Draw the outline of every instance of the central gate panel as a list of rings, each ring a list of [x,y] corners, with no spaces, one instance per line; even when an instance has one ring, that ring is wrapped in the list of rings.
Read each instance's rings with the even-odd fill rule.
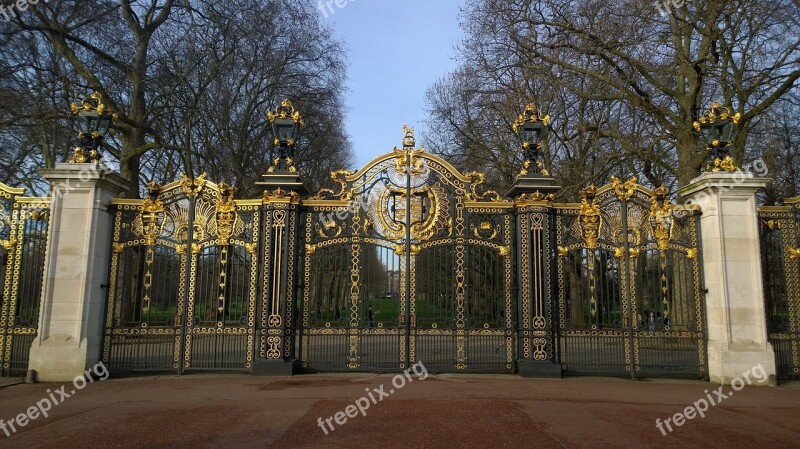
[[[338,187],[324,190],[305,202],[303,276],[301,301],[300,338],[302,366],[308,370],[345,370],[386,371],[401,370],[420,360],[431,371],[476,371],[511,372],[513,368],[511,246],[512,203],[505,202],[494,192],[479,192],[484,176],[477,173],[461,174],[448,163],[413,146],[413,136],[407,132],[405,148],[377,158],[357,173],[339,171],[331,174]]]

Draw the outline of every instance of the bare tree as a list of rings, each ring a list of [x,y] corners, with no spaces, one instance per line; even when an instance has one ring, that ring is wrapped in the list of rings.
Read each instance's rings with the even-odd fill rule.
[[[284,98],[293,98],[310,123],[297,162],[301,171],[308,170],[314,188],[326,179],[328,165],[353,162],[348,138],[341,129],[345,51],[318,19],[312,6],[288,0],[262,0],[251,2],[196,0],[100,0],[72,1],[64,0],[32,5],[29,11],[2,27],[2,38],[21,46],[0,58],[0,87],[28,107],[11,114],[5,105],[0,123],[0,138],[17,140],[14,151],[1,156],[5,160],[26,159],[27,167],[50,166],[67,157],[71,122],[66,109],[79,93],[96,90],[120,117],[106,144],[106,153],[118,162],[122,175],[133,182],[129,196],[138,196],[141,181],[171,181],[184,172],[190,175],[208,172],[210,178],[238,183],[242,194],[254,194],[254,184],[268,166],[271,139],[265,113]],[[29,131],[24,142],[18,128],[22,125]]]
[[[722,100],[744,116],[733,155],[738,162],[743,161],[751,123],[794,88],[800,73],[800,37],[797,33],[800,11],[795,2],[746,0],[729,1],[697,0],[660,13],[650,0],[607,2],[587,0],[556,1],[482,0],[465,10],[463,22],[467,37],[458,49],[462,67],[454,76],[431,89],[431,123],[471,117],[494,118],[494,123],[509,132],[512,110],[520,111],[527,99],[537,99],[555,120],[570,120],[566,128],[558,123],[550,154],[555,173],[568,181],[578,175],[574,169],[562,170],[561,162],[574,162],[583,148],[612,170],[588,170],[581,179],[593,180],[605,174],[631,172],[653,183],[686,183],[699,173],[706,155],[691,125],[714,98]],[[472,124],[461,120],[458,127],[449,124],[449,140],[474,137]],[[472,141],[505,153],[510,150],[497,142],[509,141],[484,135]],[[510,154],[499,159],[514,160]]]

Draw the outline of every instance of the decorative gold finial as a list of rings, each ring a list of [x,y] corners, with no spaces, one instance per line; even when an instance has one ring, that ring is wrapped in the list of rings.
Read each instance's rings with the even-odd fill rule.
[[[650,217],[650,226],[657,243],[658,249],[663,252],[668,249],[672,231],[673,221],[673,207],[669,199],[669,191],[665,186],[660,186],[654,190],[651,200]]]
[[[403,144],[404,148],[414,148],[416,145],[415,136],[415,132],[413,128],[409,128],[405,123],[403,126],[404,135]]]
[[[579,214],[580,214],[580,225],[585,247],[589,249],[597,248],[600,231],[602,224],[601,211],[596,199],[597,191],[597,187],[592,184],[580,191],[581,202]]]

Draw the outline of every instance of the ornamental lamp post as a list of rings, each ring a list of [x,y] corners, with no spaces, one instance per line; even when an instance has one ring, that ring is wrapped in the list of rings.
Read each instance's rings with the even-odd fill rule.
[[[284,99],[274,112],[268,112],[268,119],[271,125],[272,131],[274,138],[274,145],[278,150],[278,157],[272,161],[272,165],[268,170],[269,172],[282,171],[286,171],[294,173],[297,171],[293,164],[293,160],[297,143],[300,137],[300,133],[305,124],[299,112],[295,110],[290,100]]]
[[[102,101],[102,96],[99,92],[95,92],[83,99],[80,106],[75,103],[70,104],[72,113],[76,115],[79,129],[78,136],[81,142],[80,146],[76,147],[73,154],[69,160],[70,163],[98,163],[102,158],[100,151],[105,136],[110,128],[112,121],[116,119],[116,114],[110,111]]]
[[[715,101],[711,106],[710,110],[704,113],[699,120],[693,123],[694,130],[701,135],[706,144],[707,160],[705,167],[705,171],[717,172],[721,170],[732,172],[737,170],[730,153],[738,132],[738,127],[741,117],[741,113],[731,114],[730,109]]]
[[[522,114],[517,119],[513,125],[513,129],[519,139],[525,159],[520,175],[527,175],[532,166],[535,172],[543,176],[549,176],[548,171],[544,168],[543,143],[550,131],[550,116],[545,114],[544,118],[534,103],[529,103]]]

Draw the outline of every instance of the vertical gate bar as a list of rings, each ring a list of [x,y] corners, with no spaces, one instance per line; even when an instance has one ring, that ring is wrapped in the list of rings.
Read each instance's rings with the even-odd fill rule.
[[[793,281],[788,283],[787,289],[790,294],[788,300],[793,302],[795,315],[794,324],[794,328],[791,329],[790,338],[792,338],[792,375],[796,377],[800,375],[800,260],[796,254],[794,259],[790,258],[790,260],[794,260],[793,271],[790,275]],[[795,203],[792,217],[792,233],[794,236],[794,252],[800,251],[800,204]]]
[[[621,281],[627,284],[627,298],[623,296],[623,318],[623,330],[627,330],[629,334],[628,345],[626,349],[626,357],[630,362],[629,370],[632,378],[636,380],[636,358],[634,328],[632,315],[634,308],[635,299],[630,280],[632,271],[628,225],[628,210],[627,197],[620,198],[622,214],[623,252],[623,274],[624,278]],[[626,309],[628,317],[625,317]]]
[[[180,268],[185,274],[184,283],[183,310],[179,311],[182,317],[181,324],[181,328],[180,349],[181,359],[178,364],[178,374],[183,374],[185,370],[185,365],[190,362],[188,353],[186,354],[188,339],[191,338],[189,333],[191,328],[187,322],[189,318],[188,310],[190,306],[188,301],[193,300],[194,296],[189,290],[193,285],[191,278],[191,267],[194,263],[194,253],[193,249],[196,196],[190,194],[189,201],[189,208],[187,220],[187,233],[186,248],[184,262]]]
[[[706,297],[704,282],[704,265],[703,260],[704,254],[702,238],[698,238],[698,229],[701,224],[700,212],[694,212],[692,216],[693,220],[693,227],[692,234],[697,250],[697,257],[694,258],[693,277],[695,304],[695,313],[703,316],[695,318],[697,326],[696,330],[699,334],[697,339],[699,364],[700,371],[704,379],[709,379],[708,368],[707,344],[708,336],[707,330],[708,322],[707,320]]]
[[[247,323],[248,329],[246,335],[247,348],[246,349],[245,368],[252,372],[252,367],[255,356],[254,351],[255,343],[257,338],[256,329],[256,320],[259,312],[258,305],[258,299],[260,296],[258,290],[258,277],[261,267],[260,253],[261,239],[261,207],[255,207],[251,209],[252,217],[252,237],[251,246],[245,250],[244,255],[249,255],[250,259],[250,277],[247,292]]]
[[[407,272],[405,277],[406,289],[404,301],[406,305],[405,310],[405,358],[403,368],[409,367],[411,362],[410,358],[409,349],[411,343],[410,334],[412,330],[410,319],[410,313],[411,271],[415,268],[411,264],[411,167],[412,147],[406,146],[406,190],[405,194],[406,198],[405,223],[405,250],[406,266]]]
[[[548,230],[549,236],[548,243],[545,248],[548,255],[547,273],[549,278],[549,284],[547,289],[549,300],[550,337],[552,342],[552,356],[553,360],[558,366],[562,366],[561,353],[561,332],[563,331],[559,317],[558,301],[554,302],[553,297],[558,298],[558,295],[554,295],[554,290],[558,283],[559,257],[556,224],[557,226],[556,212],[556,208],[552,207],[548,209],[547,220]]]
[[[101,360],[110,368],[113,369],[111,362],[111,354],[114,327],[113,318],[117,292],[118,269],[120,255],[125,253],[120,252],[119,241],[119,236],[122,212],[121,208],[116,207],[115,212],[115,218],[113,222],[112,239],[112,254],[109,261],[109,276],[105,311],[106,323],[104,331],[104,340],[102,356]]]
[[[11,283],[11,293],[7,300],[8,312],[7,310],[5,353],[4,367],[7,374],[12,374],[13,370],[13,342],[17,337],[14,331],[16,327],[16,310],[19,299],[20,281],[20,277],[21,271],[25,268],[22,266],[23,258],[23,250],[25,243],[25,224],[24,215],[21,210],[21,206],[16,196],[14,200],[12,220],[13,225],[11,238],[13,243],[12,251],[14,252],[13,259]]]

